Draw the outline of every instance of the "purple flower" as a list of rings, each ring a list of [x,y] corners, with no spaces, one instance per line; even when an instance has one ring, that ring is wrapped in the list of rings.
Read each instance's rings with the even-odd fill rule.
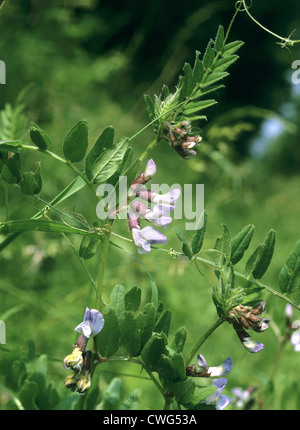
[[[133,237],[134,242],[138,249],[138,254],[143,254],[147,253],[151,251],[151,244],[158,244],[167,243],[167,237],[157,230],[150,226],[148,226],[142,229],[136,227],[131,230]]]
[[[227,383],[227,379],[223,378],[219,379],[214,379],[211,384],[218,388],[217,389],[216,392],[209,396],[205,398],[206,399],[200,402],[209,405],[213,405],[215,406],[217,410],[221,410],[228,406],[229,405],[231,401],[230,397],[227,396],[222,394],[222,390],[223,390]]]
[[[91,335],[96,336],[102,329],[104,325],[104,319],[102,315],[99,311],[95,309],[91,309],[91,311],[87,306],[86,309],[83,322],[78,325],[74,330],[82,334],[88,339]]]

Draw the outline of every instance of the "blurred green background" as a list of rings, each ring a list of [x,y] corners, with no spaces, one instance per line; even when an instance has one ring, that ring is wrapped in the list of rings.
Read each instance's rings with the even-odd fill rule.
[[[1,16],[0,59],[6,62],[6,84],[0,87],[0,109],[8,103],[14,105],[19,94],[26,87],[24,119],[37,123],[52,139],[52,151],[61,154],[63,138],[75,123],[84,119],[89,123],[90,146],[107,125],[115,127],[116,139],[133,135],[148,123],[143,94],[159,94],[164,83],[173,89],[185,62],[193,63],[196,49],[203,53],[210,38],[214,38],[219,24],[227,28],[234,12],[234,0],[187,0],[183,2],[148,0],[142,3],[135,0],[114,1],[86,0],[16,0],[8,3]],[[248,254],[264,239],[270,227],[277,231],[276,248],[271,266],[262,281],[276,290],[278,273],[299,236],[300,201],[299,196],[299,134],[300,84],[292,84],[292,62],[300,58],[299,45],[282,49],[277,39],[262,30],[244,13],[239,13],[231,31],[230,40],[243,40],[245,44],[238,53],[240,58],[230,69],[223,88],[216,96],[218,104],[207,112],[208,123],[201,123],[203,142],[195,159],[184,161],[163,142],[151,154],[158,168],[154,183],[205,184],[205,208],[208,214],[208,228],[204,248],[211,249],[225,222],[233,236],[248,224],[254,224],[257,229]],[[60,234],[28,233],[21,236],[0,254],[0,319],[5,320],[7,331],[6,345],[0,345],[0,355],[9,349],[27,350],[30,338],[35,341],[37,354],[48,354],[48,377],[63,399],[68,393],[62,384],[67,375],[62,363],[76,339],[74,328],[80,321],[93,293],[88,279],[69,243]],[[253,356],[244,349],[229,324],[223,324],[204,345],[202,351],[209,364],[216,365],[229,356],[233,357],[234,368],[228,378],[227,395],[235,387],[257,387],[259,403],[254,407],[277,409],[300,409],[300,355],[288,344],[278,370],[269,384],[279,349],[278,340],[272,328],[253,338],[265,344],[265,350]],[[211,268],[199,265],[202,275],[185,259],[173,259],[164,253],[154,251],[140,258],[157,282],[160,298],[173,313],[171,333],[184,324],[188,332],[186,353],[217,317],[210,293],[215,277]],[[250,13],[265,26],[285,38],[295,29],[292,39],[300,39],[299,4],[297,0],[281,1],[254,0]],[[108,293],[115,284],[122,284],[128,289],[138,284],[143,290],[143,304],[149,299],[151,290],[147,274],[136,260],[112,246],[109,252],[105,283]],[[101,390],[105,389],[112,377],[124,374],[136,376],[123,376],[123,393],[125,398],[137,387],[142,390],[140,409],[162,408],[162,403],[152,383],[139,378],[139,370],[133,364],[120,364],[98,366]],[[28,171],[34,168],[34,162],[42,159],[43,191],[39,196],[48,202],[75,177],[72,171],[50,160],[25,152],[21,158]],[[7,189],[9,219],[30,217],[43,206],[36,199],[25,196],[12,186]],[[83,215],[91,225],[96,219],[96,199],[87,188],[59,207],[67,213]],[[284,331],[284,302],[264,292],[269,317]],[[134,141],[134,149],[138,155],[153,138],[153,131],[148,129]],[[5,190],[0,186],[0,220],[7,217]],[[168,227],[168,246],[180,251],[180,245],[173,230]],[[127,225],[124,220],[115,226],[116,233],[129,237]],[[5,410],[9,404],[5,393],[0,391],[0,407]],[[97,258],[86,262],[92,274],[96,272]],[[134,246],[121,240],[115,241],[135,253]],[[183,231],[186,222],[177,220],[172,224]],[[80,238],[70,237],[72,243],[78,250]],[[7,370],[2,367],[0,377],[2,385]],[[245,258],[236,269],[244,271]],[[27,131],[23,140],[30,142]],[[185,234],[190,240],[192,231]]]

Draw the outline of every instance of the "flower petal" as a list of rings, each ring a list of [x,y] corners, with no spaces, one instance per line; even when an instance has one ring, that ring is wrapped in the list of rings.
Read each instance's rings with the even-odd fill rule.
[[[208,372],[210,373],[210,377],[216,377],[225,376],[229,374],[231,372],[233,364],[233,361],[231,357],[228,357],[221,365],[214,367],[209,367]]]
[[[221,394],[218,399],[215,406],[217,410],[222,410],[229,405],[231,401],[230,397],[225,395]]]
[[[264,349],[264,344],[261,344],[263,343],[253,341],[250,337],[245,337],[242,342],[244,346],[248,351],[252,353],[256,353]]]
[[[150,179],[155,175],[156,171],[156,165],[152,159],[149,159],[146,166],[144,173],[144,175],[146,179]]]
[[[171,204],[173,205],[178,199],[180,195],[180,191],[181,192],[179,188],[176,188],[167,193],[162,195],[158,194],[154,194],[152,201],[154,203],[162,203]]]
[[[148,226],[140,230],[140,236],[145,240],[152,244],[160,244],[167,243],[167,237],[159,231],[150,226]]]

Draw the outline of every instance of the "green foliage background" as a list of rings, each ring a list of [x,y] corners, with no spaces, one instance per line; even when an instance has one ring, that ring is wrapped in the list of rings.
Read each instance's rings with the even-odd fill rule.
[[[234,11],[234,1],[186,1],[181,5],[168,0],[148,0],[142,5],[137,1],[58,0],[54,1],[20,0],[9,3],[1,18],[0,58],[6,62],[7,84],[1,86],[0,109],[7,103],[14,104],[19,93],[26,87],[25,104],[25,120],[37,123],[51,136],[53,148],[60,152],[63,137],[77,121],[85,120],[89,123],[90,138],[93,142],[107,125],[113,125],[118,138],[132,135],[148,122],[142,94],[159,93],[163,84],[174,86],[184,63],[193,61],[195,49],[202,52],[220,24],[227,28]],[[222,231],[222,223],[227,224],[233,236],[248,224],[255,224],[256,232],[248,253],[252,251],[271,228],[276,229],[277,237],[274,258],[263,282],[278,290],[278,273],[298,238],[300,209],[299,194],[299,115],[300,95],[299,86],[291,84],[291,62],[299,57],[299,46],[283,50],[271,36],[260,29],[242,12],[232,27],[230,40],[244,40],[245,45],[239,52],[240,59],[232,67],[224,89],[218,91],[219,104],[209,109],[207,125],[202,130],[204,142],[197,157],[188,161],[181,160],[166,144],[159,144],[151,155],[158,165],[155,183],[205,183],[205,208],[209,216],[204,248],[211,248]],[[85,274],[68,242],[62,236],[38,232],[24,234],[0,254],[0,317],[7,325],[7,344],[0,346],[0,385],[4,384],[12,366],[4,356],[5,349],[15,349],[20,356],[35,342],[37,355],[48,355],[48,381],[54,385],[63,399],[68,394],[63,384],[66,374],[61,362],[77,339],[73,329],[80,321],[93,292]],[[254,338],[265,344],[265,350],[253,356],[243,349],[234,331],[227,324],[221,326],[203,346],[202,353],[211,365],[217,365],[229,356],[233,357],[233,369],[228,378],[227,393],[234,387],[257,387],[261,407],[275,409],[300,409],[300,391],[299,378],[300,357],[288,344],[277,372],[272,376],[279,350],[279,343],[272,328]],[[200,265],[203,277],[187,259],[173,259],[166,254],[153,251],[141,259],[156,281],[160,298],[173,313],[171,332],[184,325],[188,332],[186,350],[190,348],[200,335],[217,317],[210,293],[215,278],[212,270]],[[162,408],[161,401],[150,381],[142,379],[134,364],[108,363],[97,368],[101,390],[105,389],[113,377],[123,375],[122,394],[125,399],[137,388],[141,389],[140,409]],[[111,246],[105,278],[108,292],[116,284],[122,284],[128,289],[136,285],[142,288],[144,302],[150,298],[151,288],[148,276],[139,262]],[[300,39],[297,1],[265,1],[253,1],[252,12],[257,19],[280,35],[287,36],[296,28],[293,38]],[[7,209],[12,219],[30,216],[42,205],[9,186],[8,195],[0,188],[0,220],[5,219]],[[41,197],[47,202],[73,179],[73,173],[47,159],[42,161],[43,190]],[[92,223],[95,217],[96,201],[88,189],[84,189],[73,199],[67,200],[61,210],[82,215]],[[264,292],[268,313],[280,328],[284,328],[284,302]],[[145,131],[136,142],[134,149],[139,154],[152,139],[151,131]],[[178,250],[181,246],[172,228],[168,230],[168,246]],[[0,389],[0,408],[5,409],[10,405],[6,391]],[[23,163],[33,170],[38,157],[29,153]],[[118,233],[128,237],[127,222],[118,223]],[[174,221],[173,225],[184,231],[184,221]],[[95,271],[97,260],[88,261],[91,272]],[[80,238],[72,237],[71,241],[78,250]],[[127,248],[135,252],[131,244]]]

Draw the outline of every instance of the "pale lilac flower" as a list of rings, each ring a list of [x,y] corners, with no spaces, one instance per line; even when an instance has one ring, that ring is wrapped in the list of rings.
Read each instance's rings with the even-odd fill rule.
[[[157,230],[150,226],[148,226],[142,229],[136,227],[131,230],[133,237],[134,242],[138,249],[138,254],[143,254],[147,253],[151,251],[151,244],[162,244],[167,243],[167,237],[163,234]]]
[[[300,320],[296,320],[292,322],[293,310],[292,306],[289,304],[287,304],[285,310],[285,315],[288,328],[288,336],[290,337],[290,341],[293,347],[296,352],[300,352]],[[291,330],[295,330],[291,336]]]
[[[130,208],[134,210],[136,214],[140,216],[144,219],[158,226],[163,226],[166,228],[167,224],[172,223],[172,218],[168,215],[174,210],[175,206],[168,205],[164,204],[160,204],[154,205],[152,209],[148,208],[147,206],[142,203],[138,201],[134,201],[130,204]]]
[[[296,352],[300,352],[300,330],[296,330],[292,335],[290,340],[293,347]]]
[[[227,407],[230,403],[231,401],[230,397],[222,394],[222,390],[223,390],[227,383],[227,379],[223,378],[219,379],[214,379],[211,384],[218,388],[217,389],[216,392],[209,396],[205,398],[206,399],[200,402],[209,405],[214,405],[217,410],[222,410]]]
[[[169,192],[161,195],[153,192],[152,203],[159,204],[167,204],[174,205],[177,201],[179,198],[180,194],[180,190],[179,188],[175,188]]]
[[[153,191],[145,189],[140,189],[136,191],[136,196],[142,198],[142,199],[155,204],[163,204],[174,205],[177,201],[179,199],[180,193],[180,188],[176,188],[165,194],[159,194]]]
[[[104,319],[102,315],[99,311],[95,309],[91,309],[91,311],[87,306],[86,309],[83,322],[78,325],[74,330],[82,334],[88,339],[91,335],[96,336],[102,329],[104,325]]]
[[[197,373],[200,373],[205,372],[205,376],[212,377],[220,377],[228,375],[231,371],[232,369],[233,361],[231,357],[228,358],[222,363],[219,366],[211,367],[208,366],[205,359],[203,355],[199,354],[198,355],[197,359],[198,363],[198,366],[196,370]]]
[[[149,180],[155,175],[156,171],[156,166],[153,160],[151,159],[149,159],[146,166],[144,173],[144,177],[148,180]]]
[[[235,407],[239,409],[243,409],[248,403],[252,394],[255,389],[256,388],[250,387],[249,389],[243,390],[243,389],[239,387],[236,387],[232,389],[232,392],[234,396],[232,400],[232,402],[235,406]]]

